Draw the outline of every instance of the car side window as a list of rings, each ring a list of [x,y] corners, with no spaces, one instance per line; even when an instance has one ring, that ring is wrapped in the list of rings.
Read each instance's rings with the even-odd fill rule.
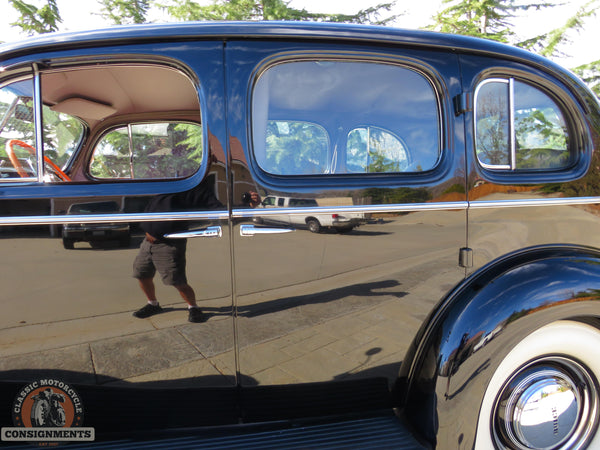
[[[487,169],[498,170],[553,170],[565,168],[572,164],[575,156],[569,147],[569,134],[564,115],[556,102],[546,93],[530,85],[512,78],[504,79],[487,79],[477,87],[475,98],[475,118],[476,154],[481,165]]]
[[[51,182],[92,182],[135,180],[169,180],[186,178],[197,172],[204,163],[203,152],[204,140],[197,87],[188,76],[174,67],[150,63],[101,60],[95,64],[68,65],[50,64],[30,75],[0,86],[0,180]]]
[[[200,125],[182,122],[154,122],[148,123],[131,124],[117,128],[106,133],[95,147],[89,170],[93,177],[99,179],[158,179],[183,178],[191,175],[197,171],[202,162],[202,129]]]
[[[40,146],[36,143],[35,128],[35,112],[33,93],[33,80],[30,78],[8,84],[0,89],[0,180],[12,179],[10,181],[38,179],[38,150]],[[70,179],[62,170],[66,165],[83,138],[85,129],[83,123],[75,117],[68,114],[55,111],[51,106],[44,104],[42,110],[44,150],[43,161],[43,181],[69,181]]]
[[[430,80],[422,73],[412,68],[394,64],[365,61],[331,60],[285,62],[268,67],[258,78],[253,90],[252,111],[253,152],[257,164],[263,171],[273,175],[321,175],[371,173],[411,173],[431,170],[438,164],[441,148],[441,118],[437,94]]]
[[[26,79],[8,84],[0,89],[0,180],[21,178],[26,179],[37,178],[37,158],[35,150],[35,133],[33,99],[33,79]]]

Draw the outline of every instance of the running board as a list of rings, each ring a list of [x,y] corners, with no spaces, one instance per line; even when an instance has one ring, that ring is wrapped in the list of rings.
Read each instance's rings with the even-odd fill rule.
[[[82,444],[72,443],[67,447],[71,450],[96,449],[114,449],[125,450],[159,448],[178,449],[182,450],[200,448],[204,450],[242,449],[247,450],[258,449],[262,450],[303,449],[398,449],[423,450],[429,448],[420,444],[394,415],[387,415],[347,421],[277,429],[264,431],[264,427],[259,431],[241,433],[232,426],[230,432],[216,436],[189,435],[178,437],[173,437],[133,440],[128,439]],[[16,448],[32,448],[28,445]]]

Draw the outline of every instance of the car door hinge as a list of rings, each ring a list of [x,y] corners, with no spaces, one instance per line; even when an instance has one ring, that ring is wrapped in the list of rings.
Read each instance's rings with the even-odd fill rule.
[[[453,101],[456,117],[464,113],[472,110],[472,105],[471,92],[462,92],[462,93],[454,97]]]
[[[473,267],[473,252],[472,248],[464,247],[459,249],[459,266],[465,268],[469,268]]]

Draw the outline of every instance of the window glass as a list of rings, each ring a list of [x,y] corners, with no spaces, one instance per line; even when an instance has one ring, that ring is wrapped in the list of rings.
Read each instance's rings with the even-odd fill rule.
[[[32,97],[33,81],[29,79],[11,84],[0,89],[0,178],[37,178],[37,152],[35,142],[34,102]],[[53,111],[51,107],[42,105],[44,151],[44,181],[70,181],[62,170],[82,140],[85,130],[82,122],[70,115]]]
[[[402,172],[407,171],[409,164],[409,156],[404,145],[396,136],[382,129],[371,127],[363,127],[352,130],[348,135],[347,146],[346,167],[348,172],[361,173],[373,173]]]
[[[64,168],[79,145],[84,136],[85,128],[80,120],[65,113],[57,112],[44,105],[43,110],[44,148],[44,155],[60,168]]]
[[[29,79],[9,84],[0,89],[0,179],[13,178],[37,178],[37,159],[35,149],[35,133],[33,100],[32,96],[33,88],[33,81]]]
[[[267,126],[265,159],[262,164],[276,174],[290,175],[324,173],[327,168],[328,137],[324,128],[312,123],[291,121],[269,121]]]
[[[272,66],[261,75],[254,88],[252,110],[253,151],[258,165],[267,172],[276,175],[299,175],[386,172],[396,173],[425,171],[434,168],[440,157],[441,130],[437,95],[428,79],[417,71],[408,68],[390,64],[333,60],[295,61]]]
[[[514,90],[515,116],[516,162],[516,169],[553,169],[565,167],[571,163],[571,157],[568,148],[568,134],[566,124],[562,114],[555,102],[542,92],[524,83],[515,82]]]
[[[482,165],[510,167],[509,95],[509,83],[500,81],[487,83],[481,86],[477,96],[477,124],[476,143],[477,155]]]
[[[564,117],[559,107],[547,94],[528,84],[512,79],[497,79],[487,81],[478,88],[476,96],[476,151],[478,159],[483,166],[494,169],[528,170],[565,168],[571,163],[573,156],[568,149],[568,131]]]
[[[200,125],[180,122],[160,122],[156,123],[143,123],[120,127],[108,133],[103,137],[95,148],[90,166],[90,172],[93,177],[101,179],[162,179],[183,178],[191,175],[198,170],[202,162],[202,129]]]

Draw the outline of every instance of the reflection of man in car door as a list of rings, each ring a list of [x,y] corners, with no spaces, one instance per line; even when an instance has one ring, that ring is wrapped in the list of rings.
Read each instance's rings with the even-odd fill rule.
[[[188,284],[186,274],[186,239],[168,239],[166,235],[186,230],[188,225],[185,221],[142,222],[142,228],[145,233],[145,238],[141,245],[140,250],[134,262],[134,271],[133,276],[138,279],[141,288],[147,299],[147,304],[132,314],[137,318],[146,318],[159,313],[163,311],[156,297],[155,288],[153,279],[157,270],[161,276],[164,284],[174,286],[188,305],[188,321],[193,322],[201,322],[203,318],[202,312],[197,305],[195,293],[192,287]],[[211,185],[212,181],[205,180],[193,190],[180,193],[160,195],[152,199],[145,212],[168,212],[224,208],[222,204],[215,196]],[[260,196],[255,192],[249,192],[245,201],[250,207],[256,207],[260,202]]]
[[[193,322],[201,322],[203,318],[201,310],[197,305],[195,293],[192,287],[188,284],[186,274],[186,239],[168,239],[166,235],[186,230],[188,225],[185,221],[153,221],[140,224],[145,234],[145,238],[141,245],[140,250],[134,262],[134,269],[133,276],[138,279],[140,286],[148,301],[146,305],[132,314],[137,318],[146,318],[163,311],[157,300],[153,278],[157,270],[161,276],[164,284],[174,286],[188,305],[188,321]],[[146,212],[168,212],[224,208],[215,196],[209,182],[205,181],[190,191],[179,193],[160,195],[153,198],[146,208]]]

